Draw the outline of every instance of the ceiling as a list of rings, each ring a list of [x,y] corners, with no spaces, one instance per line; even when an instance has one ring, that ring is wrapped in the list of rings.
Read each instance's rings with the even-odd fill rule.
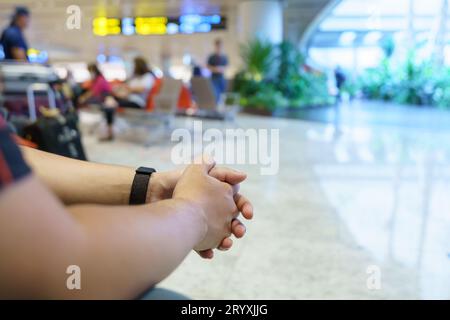
[[[92,35],[91,24],[94,17],[101,15],[112,17],[135,16],[149,16],[160,15],[175,16],[186,13],[209,14],[219,13],[228,17],[228,31],[219,31],[220,35],[228,44],[227,50],[238,52],[236,41],[234,25],[236,21],[237,6],[242,0],[154,0],[150,1],[142,0],[23,0],[19,3],[15,0],[1,0],[0,5],[0,20],[6,24],[13,9],[18,4],[27,6],[32,14],[32,22],[26,33],[30,45],[38,49],[46,49],[53,60],[90,60],[100,52],[112,50],[118,53],[129,51],[145,52],[155,59],[165,51],[171,51],[176,55],[180,56],[187,50],[203,59],[204,55],[211,50],[210,44],[216,35],[196,35],[195,37],[182,35],[170,36],[129,36],[97,37]],[[303,32],[330,0],[283,0],[285,11],[285,29],[287,37],[294,41],[299,41]],[[75,4],[81,8],[82,19],[81,30],[70,30],[66,29],[67,8]]]
[[[422,45],[425,41],[450,43],[450,6],[448,1],[440,0],[396,0],[396,6],[391,6],[392,0],[373,0],[369,2],[358,0],[343,0],[330,11],[326,18],[321,22],[309,43],[311,47],[322,48],[345,47],[349,48],[358,47],[376,47],[387,40],[392,39],[400,46],[407,46],[415,42]]]

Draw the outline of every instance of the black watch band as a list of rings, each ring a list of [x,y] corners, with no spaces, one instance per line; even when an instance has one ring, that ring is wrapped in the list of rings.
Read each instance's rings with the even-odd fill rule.
[[[147,193],[149,182],[151,176],[156,170],[152,168],[143,167],[139,167],[136,171],[133,181],[130,194],[129,203],[131,205],[137,205],[146,203]]]

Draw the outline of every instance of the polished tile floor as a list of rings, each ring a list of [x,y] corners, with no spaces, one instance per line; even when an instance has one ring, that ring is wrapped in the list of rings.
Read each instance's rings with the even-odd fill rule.
[[[278,174],[271,176],[262,176],[258,165],[235,165],[248,173],[248,180],[240,189],[254,202],[256,217],[248,226],[247,238],[237,241],[231,251],[217,254],[213,261],[203,261],[193,252],[184,262],[161,286],[178,291],[196,299],[392,299],[450,298],[450,128],[434,127],[432,123],[415,128],[410,126],[361,122],[345,122],[338,128],[332,125],[298,120],[278,119],[244,115],[239,115],[234,123],[203,120],[203,128],[216,128],[223,131],[227,128],[279,129],[280,146],[279,155],[280,168]],[[99,144],[91,131],[94,115],[82,115],[85,145],[91,161],[137,166],[150,165],[162,170],[174,168],[170,158],[173,144],[164,130],[156,127],[149,130],[130,129],[125,121],[118,121],[119,139],[112,143]],[[177,118],[173,127],[195,129],[191,119]],[[145,145],[129,137],[152,136],[152,142]]]

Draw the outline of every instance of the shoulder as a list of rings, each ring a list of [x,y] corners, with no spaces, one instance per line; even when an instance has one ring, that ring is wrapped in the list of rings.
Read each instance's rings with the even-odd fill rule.
[[[13,26],[10,26],[6,28],[3,33],[4,37],[21,37],[21,33],[19,29],[17,27]]]
[[[107,83],[107,81],[105,77],[101,75],[97,77],[96,80],[97,82],[103,84],[103,83]]]
[[[99,87],[104,85],[106,81],[106,79],[102,76],[97,76],[93,81],[92,85],[94,86],[92,87]]]
[[[154,82],[154,78],[152,74],[151,73],[147,73],[140,76],[136,77],[134,77],[130,82],[130,86],[139,86],[150,87],[152,86]]]

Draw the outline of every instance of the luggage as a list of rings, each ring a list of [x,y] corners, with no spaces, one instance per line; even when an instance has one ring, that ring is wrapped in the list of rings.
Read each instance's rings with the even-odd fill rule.
[[[58,82],[59,78],[53,69],[49,66],[24,62],[9,62],[0,62],[0,78],[3,84],[3,95],[24,94],[27,92],[29,86],[36,83],[43,84],[50,84]]]
[[[82,145],[80,133],[78,129],[78,119],[76,113],[71,111],[63,115],[55,106],[55,99],[53,91],[49,85],[40,83],[30,85],[27,90],[27,98],[28,102],[30,119],[32,123],[24,127],[23,132],[23,136],[28,140],[38,145],[38,149],[48,152],[64,156],[81,160],[86,160],[86,156]],[[41,113],[41,117],[37,118],[37,111],[34,99],[37,91],[47,93],[50,108],[40,108]]]
[[[33,84],[42,84],[53,85],[61,81],[53,69],[49,66],[42,65],[23,62],[3,61],[0,64],[0,85],[4,99],[4,107],[10,111],[11,115],[20,116],[26,116],[28,111],[26,95],[29,86]],[[35,99],[39,104],[43,104],[46,99],[45,94],[37,93]],[[63,110],[65,109],[64,102],[62,99],[56,99],[57,106]],[[39,110],[36,111],[39,115]]]

